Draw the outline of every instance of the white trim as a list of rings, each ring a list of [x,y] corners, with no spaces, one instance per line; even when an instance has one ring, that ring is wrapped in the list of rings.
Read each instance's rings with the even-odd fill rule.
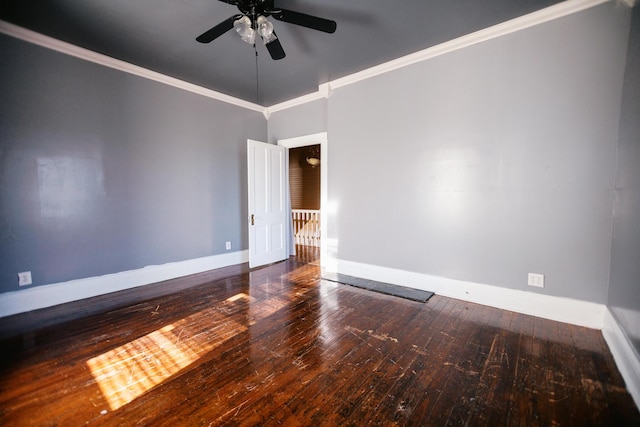
[[[277,144],[288,149],[291,148],[300,147],[309,145],[320,144],[320,156],[321,160],[320,167],[320,176],[321,180],[320,187],[320,207],[320,261],[322,267],[326,267],[328,260],[328,239],[327,235],[328,213],[328,140],[327,132],[323,132],[304,136],[278,140]]]
[[[84,60],[161,83],[213,99],[265,114],[266,108],[262,106],[249,102],[175,78],[117,59],[44,35],[4,21],[0,19],[0,33],[56,51]]]
[[[639,2],[636,0],[619,0],[627,6],[631,8],[632,8]],[[640,405],[639,406],[640,408]]]
[[[322,97],[327,99],[331,96],[332,90],[330,83],[324,83],[319,86],[319,92],[322,96]]]
[[[562,322],[601,330],[604,338],[636,406],[640,408],[640,358],[626,334],[610,311],[605,305],[572,299],[457,280],[338,259],[333,270],[339,273],[434,292],[439,295]]]
[[[604,322],[602,332],[605,340],[612,354],[616,364],[625,382],[627,389],[633,398],[637,407],[640,408],[640,357],[634,349],[626,334],[608,308],[604,314]]]
[[[4,21],[0,20],[0,32],[16,38],[92,62],[169,85],[214,99],[262,113],[268,121],[271,113],[329,97],[332,90],[355,83],[461,49],[538,25],[606,3],[613,0],[567,0],[540,10],[423,50],[320,85],[318,91],[268,107],[264,107],[168,76],[49,37]],[[634,6],[637,0],[620,0],[630,7]]]
[[[351,84],[421,62],[442,55],[480,43],[548,22],[610,1],[612,0],[567,0],[543,9],[478,31],[412,54],[405,56],[348,76],[330,82],[330,87],[334,89]]]
[[[320,144],[327,141],[327,132],[322,132],[303,136],[278,140],[278,145],[284,146],[286,148],[292,148],[305,146],[310,145]]]
[[[478,31],[437,45],[370,68],[320,85],[318,92],[306,95],[269,107],[270,112],[278,111],[320,99],[329,97],[332,90],[352,84],[415,64],[483,42],[503,36],[564,17],[608,2],[612,0],[567,0],[540,10]],[[626,2],[637,0],[622,0]]]
[[[271,106],[266,108],[265,116],[269,117],[272,113],[301,105],[318,100],[325,99],[329,98],[332,89],[330,83],[325,83],[318,86],[318,91],[305,95]]]
[[[248,261],[248,251],[245,250],[166,264],[153,266],[95,277],[81,279],[30,288],[22,290],[0,294],[0,318],[11,315],[52,306],[114,292],[146,285],[228,266],[244,263]]]
[[[336,271],[342,274],[434,292],[439,295],[548,319],[591,328],[602,329],[605,305],[568,298],[547,295],[536,293],[434,276],[402,270],[377,266],[338,259],[336,265]]]

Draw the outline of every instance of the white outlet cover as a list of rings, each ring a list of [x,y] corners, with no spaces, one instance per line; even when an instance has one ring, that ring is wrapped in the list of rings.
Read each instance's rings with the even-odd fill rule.
[[[227,241],[225,245],[226,249],[226,250],[230,250],[231,248],[231,242],[229,241]]]
[[[19,286],[31,285],[32,284],[32,280],[31,273],[29,270],[28,272],[24,272],[18,273],[18,282]]]
[[[544,288],[544,276],[543,274],[533,273],[528,273],[528,285],[531,286],[537,287]]]

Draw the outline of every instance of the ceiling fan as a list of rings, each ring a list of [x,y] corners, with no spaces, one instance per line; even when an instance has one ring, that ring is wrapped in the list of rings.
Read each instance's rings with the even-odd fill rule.
[[[273,0],[218,0],[237,7],[241,13],[234,15],[208,30],[196,38],[198,42],[209,43],[235,27],[242,40],[251,44],[255,43],[256,34],[262,38],[269,53],[274,60],[285,58],[285,53],[280,42],[273,29],[273,25],[266,17],[272,17],[277,20],[328,33],[334,33],[337,25],[335,21],[314,16],[303,13],[281,8],[276,8]]]

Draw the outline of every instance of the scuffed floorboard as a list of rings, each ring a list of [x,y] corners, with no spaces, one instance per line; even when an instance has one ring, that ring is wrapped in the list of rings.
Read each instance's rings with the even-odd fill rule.
[[[341,426],[376,425],[584,426],[589,425],[640,425],[640,415],[627,391],[600,332],[435,295],[425,304],[321,280],[319,266],[291,260],[254,270],[242,269],[225,277],[208,274],[188,277],[189,287],[174,280],[156,285],[158,294],[146,299],[134,295],[128,305],[120,294],[120,305],[103,301],[105,309],[57,325],[47,321],[44,327],[4,329],[18,331],[1,339],[4,361],[0,373],[0,424],[4,426],[89,425],[126,426],[140,425]]]

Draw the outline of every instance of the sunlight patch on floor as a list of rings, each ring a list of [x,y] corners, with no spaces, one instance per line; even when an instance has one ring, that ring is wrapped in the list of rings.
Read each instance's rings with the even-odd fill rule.
[[[222,305],[201,311],[150,333],[91,359],[86,362],[92,375],[112,410],[116,410],[127,404],[198,360],[204,355],[240,333],[247,331],[250,326],[290,304],[291,300],[276,294],[261,299],[244,293],[239,293],[226,299]],[[232,319],[233,312],[246,311],[248,321],[242,324]],[[269,284],[265,282],[254,287],[253,292],[264,294],[264,290]]]
[[[232,337],[247,330],[248,327],[230,319],[217,309],[207,309],[173,323],[114,349],[88,360],[87,364],[104,397],[113,411],[125,405],[196,361],[208,352],[219,346]]]

